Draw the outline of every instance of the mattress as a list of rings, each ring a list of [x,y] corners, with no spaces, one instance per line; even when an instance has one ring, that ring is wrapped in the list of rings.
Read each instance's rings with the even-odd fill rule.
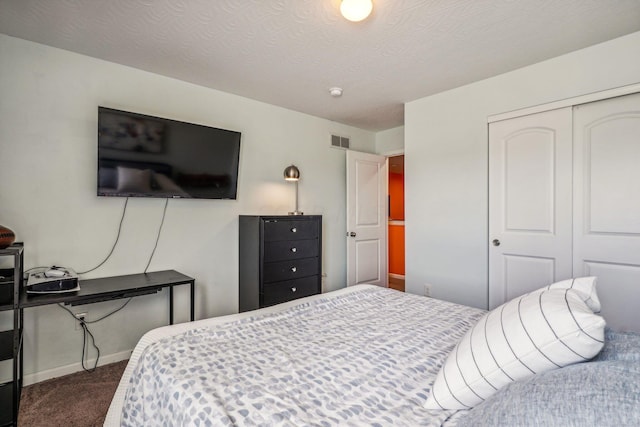
[[[436,376],[449,351],[485,311],[447,302],[367,285],[358,285],[337,291],[309,297],[260,310],[159,328],[147,333],[136,346],[116,392],[105,421],[105,426],[178,425],[385,425],[441,426],[455,411],[430,411],[422,408]]]

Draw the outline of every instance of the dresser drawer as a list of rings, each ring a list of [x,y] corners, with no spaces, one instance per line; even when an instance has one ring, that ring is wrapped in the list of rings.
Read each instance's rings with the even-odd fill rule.
[[[318,258],[306,258],[304,259],[277,262],[265,263],[263,271],[263,282],[271,282],[295,279],[319,274],[319,262]]]
[[[268,306],[312,295],[319,293],[319,277],[317,276],[308,277],[299,279],[280,282],[276,282],[263,285],[262,306]]]
[[[264,261],[267,262],[281,261],[306,258],[314,257],[318,256],[318,240],[314,239],[310,240],[277,241],[264,243]]]
[[[271,241],[292,240],[313,239],[318,238],[318,222],[311,220],[271,220],[264,222],[264,239],[266,242]]]

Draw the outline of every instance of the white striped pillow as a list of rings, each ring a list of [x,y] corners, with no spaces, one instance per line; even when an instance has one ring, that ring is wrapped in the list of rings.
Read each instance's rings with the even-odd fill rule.
[[[424,405],[425,409],[468,409],[481,402],[508,383],[542,372],[591,359],[600,351],[604,343],[604,319],[593,313],[578,293],[570,289],[550,289],[532,293],[513,299],[483,316],[478,322],[460,341],[448,356],[433,385],[430,396]]]
[[[596,290],[597,277],[591,276],[587,277],[582,277],[569,279],[553,283],[534,292],[539,292],[551,289],[571,289],[577,292],[590,309],[595,313],[599,313],[601,310],[601,305]]]

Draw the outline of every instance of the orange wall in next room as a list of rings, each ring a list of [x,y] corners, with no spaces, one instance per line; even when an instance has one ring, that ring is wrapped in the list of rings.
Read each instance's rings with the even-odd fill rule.
[[[405,215],[404,212],[404,176],[405,175],[391,172],[389,174],[388,188],[390,200],[390,210],[389,217],[393,220],[404,220]]]
[[[405,246],[404,225],[390,225],[388,226],[389,230],[388,234],[389,238],[389,273],[393,274],[404,275],[405,273],[405,255],[404,250]]]
[[[404,225],[396,224],[390,224],[388,227],[389,251],[389,273],[401,275],[405,275],[405,229]],[[404,221],[404,175],[390,172],[388,183],[390,202],[389,220],[393,220]]]

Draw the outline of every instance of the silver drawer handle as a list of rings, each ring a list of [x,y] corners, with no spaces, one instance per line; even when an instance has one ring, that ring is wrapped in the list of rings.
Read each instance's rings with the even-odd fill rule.
[[[291,232],[296,233],[297,231],[297,227],[296,229],[295,227],[291,229]]]
[[[291,252],[295,253],[296,251],[297,253],[297,249],[298,248],[295,247],[291,248]]]
[[[292,266],[291,271],[295,273],[297,271],[297,267],[293,267]]]
[[[297,288],[295,287],[293,287],[291,288],[292,292],[296,292],[297,290]]]

